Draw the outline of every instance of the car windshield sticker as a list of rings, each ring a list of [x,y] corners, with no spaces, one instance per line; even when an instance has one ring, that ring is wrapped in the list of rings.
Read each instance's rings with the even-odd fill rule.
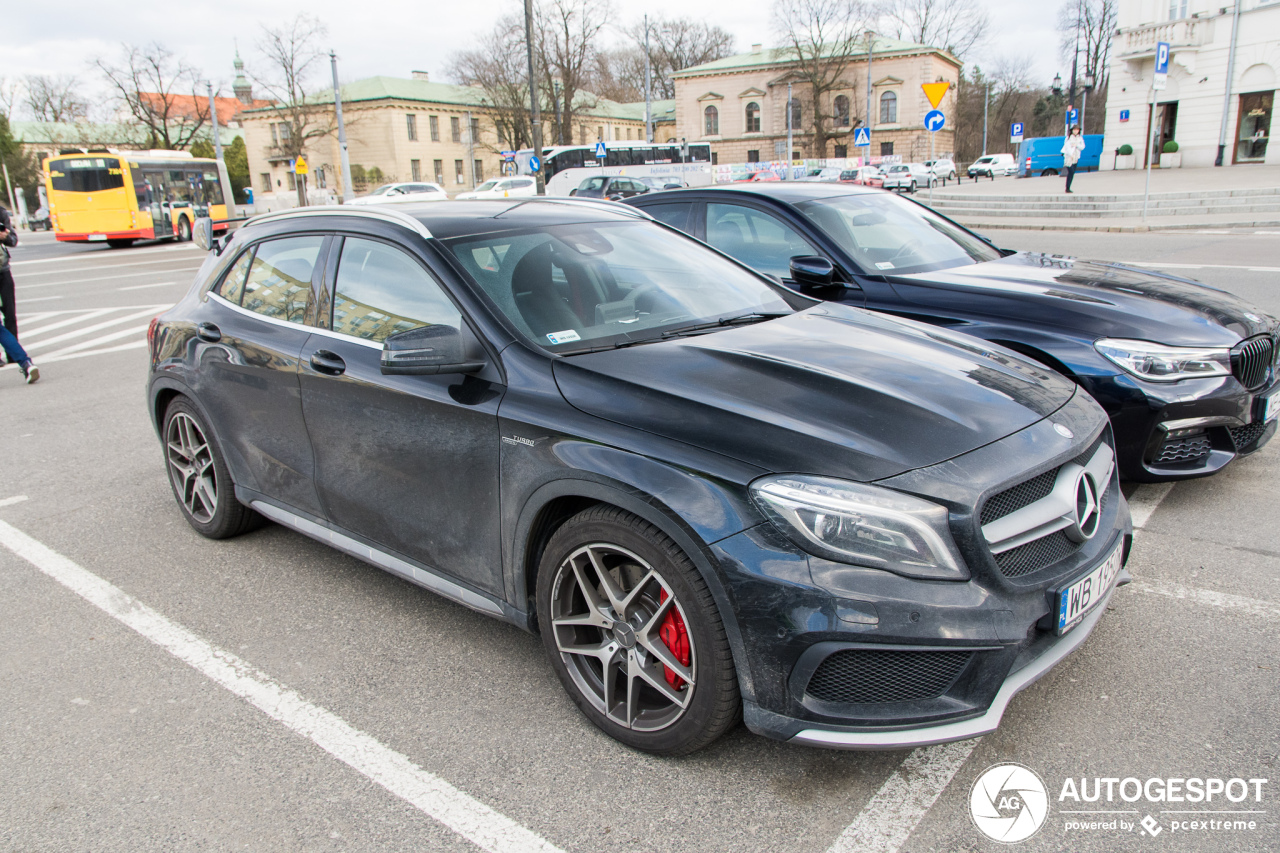
[[[580,340],[579,334],[573,330],[567,330],[563,331],[550,333],[546,335],[551,344],[556,345],[558,344],[572,342]]]
[[[879,269],[883,270],[892,269],[894,268],[894,264],[890,262],[876,262],[875,266]]]

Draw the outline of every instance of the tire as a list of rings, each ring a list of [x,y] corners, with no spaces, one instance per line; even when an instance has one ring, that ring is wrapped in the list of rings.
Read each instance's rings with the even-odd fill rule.
[[[212,539],[230,538],[249,531],[261,523],[261,516],[238,501],[234,494],[234,485],[217,444],[202,416],[189,399],[178,397],[173,400],[165,411],[162,433],[166,466],[171,487],[185,519],[200,534]]]
[[[178,223],[177,242],[189,242],[192,238],[192,228],[190,220],[185,216],[180,216]]]
[[[122,238],[120,239],[109,239],[107,242],[109,246],[114,249],[127,248],[133,246],[134,240],[132,239]]]
[[[913,180],[910,185],[908,191],[909,193],[914,194],[917,189],[917,183]]]
[[[617,508],[602,505],[588,509],[568,520],[550,539],[539,563],[537,585],[538,621],[545,647],[558,678],[580,711],[606,734],[635,749],[666,756],[689,754],[710,744],[737,723],[741,713],[741,701],[730,648],[720,615],[708,588],[688,556],[655,526]],[[619,606],[626,608],[617,620]]]
[[[1041,177],[1052,176],[1057,176],[1059,172],[1055,169],[1046,169],[1041,172]]]

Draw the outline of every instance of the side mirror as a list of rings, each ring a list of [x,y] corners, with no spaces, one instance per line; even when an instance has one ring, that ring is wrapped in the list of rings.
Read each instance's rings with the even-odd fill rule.
[[[790,259],[790,276],[800,287],[832,287],[834,282],[835,268],[831,261],[825,257],[815,256],[797,256]]]
[[[220,252],[221,248],[213,236],[213,224],[211,219],[207,217],[201,217],[196,219],[192,229],[192,239],[196,246],[205,251],[215,251]]]
[[[449,325],[437,324],[406,331],[390,336],[384,341],[381,359],[381,372],[385,375],[428,375],[458,373],[474,373],[484,369],[485,363],[479,345],[468,333]]]

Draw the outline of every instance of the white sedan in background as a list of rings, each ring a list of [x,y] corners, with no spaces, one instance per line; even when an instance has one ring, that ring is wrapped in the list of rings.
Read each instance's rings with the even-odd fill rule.
[[[460,200],[471,199],[498,199],[512,197],[532,197],[537,195],[535,179],[528,177],[506,177],[486,181],[478,186],[475,190],[458,194],[455,198]]]
[[[447,201],[449,196],[439,184],[428,182],[404,182],[385,184],[380,186],[368,194],[354,199],[348,204],[361,205],[371,205],[438,201]]]

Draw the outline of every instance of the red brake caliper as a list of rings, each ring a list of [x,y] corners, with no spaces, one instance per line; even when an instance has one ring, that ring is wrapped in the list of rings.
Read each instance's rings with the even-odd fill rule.
[[[690,645],[686,625],[678,610],[673,606],[668,611],[660,627],[659,636],[678,661],[688,667],[691,660]],[[673,670],[664,665],[664,672],[667,682],[677,690],[682,688],[686,682]],[[660,602],[665,602],[669,596],[666,590],[661,590]]]

